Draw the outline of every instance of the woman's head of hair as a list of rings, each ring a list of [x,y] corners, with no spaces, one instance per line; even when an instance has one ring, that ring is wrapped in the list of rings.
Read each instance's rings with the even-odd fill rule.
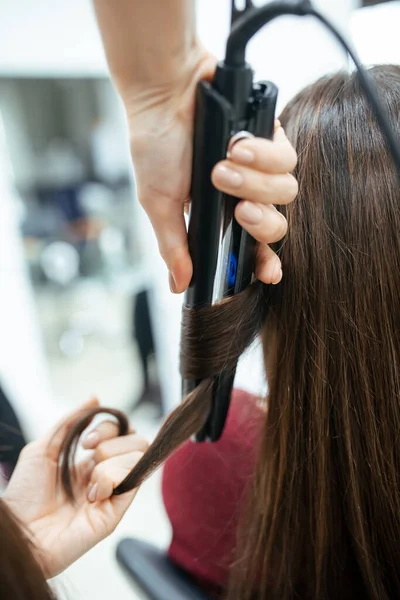
[[[251,520],[247,521],[232,589],[232,597],[251,598],[251,589],[261,589],[261,598],[342,598],[353,596],[382,600],[400,596],[400,294],[400,184],[392,158],[355,74],[342,73],[324,78],[300,92],[279,117],[299,156],[295,174],[299,184],[299,195],[293,204],[284,209],[290,227],[280,249],[284,275],[281,284],[265,289],[269,312],[263,335],[269,390],[265,428],[252,498]],[[378,66],[369,72],[400,140],[400,67]]]
[[[212,377],[233,365],[261,329],[269,388],[265,424],[254,481],[249,492],[249,508],[243,524],[228,594],[232,600],[271,599],[333,600],[357,597],[384,600],[400,597],[400,269],[400,186],[391,156],[354,73],[325,77],[299,93],[284,111],[280,119],[299,156],[295,174],[299,183],[299,198],[284,210],[289,223],[288,234],[279,249],[285,275],[277,287],[257,283],[219,306],[184,311],[181,354],[182,374],[190,379],[205,380],[167,419],[148,451],[114,493],[122,493],[139,485],[184,441],[201,428],[210,410]],[[380,66],[369,71],[400,138],[400,67]],[[99,408],[72,426],[61,453],[61,480],[68,496],[72,498],[71,461],[79,436]],[[121,416],[119,420],[122,434],[126,428]]]

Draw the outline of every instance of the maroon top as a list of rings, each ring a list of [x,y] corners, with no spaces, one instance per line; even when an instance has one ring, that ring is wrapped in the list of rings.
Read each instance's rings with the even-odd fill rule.
[[[261,410],[254,397],[243,391],[234,390],[226,426],[221,439],[215,443],[196,443],[189,441],[182,445],[165,464],[162,489],[164,501],[173,532],[172,540],[169,551],[169,557],[197,580],[211,593],[220,591],[226,587],[229,567],[234,555],[236,533],[246,485],[253,473],[257,452],[257,448],[263,420]]]

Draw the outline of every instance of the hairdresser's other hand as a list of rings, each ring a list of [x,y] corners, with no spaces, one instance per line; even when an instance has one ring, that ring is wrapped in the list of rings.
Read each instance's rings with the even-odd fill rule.
[[[273,206],[290,204],[298,194],[297,180],[291,174],[297,162],[296,152],[288,140],[283,129],[277,120],[273,141],[257,138],[245,139],[235,144],[228,159],[220,162],[213,170],[212,179],[215,186],[222,191],[242,199],[236,207],[235,216],[238,221],[259,243],[256,272],[257,278],[266,283],[279,283],[282,277],[281,261],[268,245],[283,238],[287,230],[287,219]]]
[[[106,421],[96,427],[96,432],[82,445],[95,449],[77,467],[76,502],[72,505],[56,487],[57,460],[62,440],[80,411],[76,411],[64,420],[47,436],[27,445],[23,450],[13,475],[3,497],[17,517],[32,533],[44,571],[49,578],[58,574],[113,531],[134,498],[136,490],[117,496],[112,496],[113,489],[122,481],[147,449],[147,441],[133,433],[119,438],[116,424]],[[98,401],[93,399],[81,407],[87,409],[98,405]],[[97,434],[96,445],[92,442]]]

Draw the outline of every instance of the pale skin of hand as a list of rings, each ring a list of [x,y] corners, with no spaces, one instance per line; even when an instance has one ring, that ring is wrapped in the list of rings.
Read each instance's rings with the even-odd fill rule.
[[[90,443],[82,445],[94,449],[89,457],[77,466],[77,482],[75,489],[76,502],[72,504],[56,486],[57,459],[61,442],[73,419],[79,411],[66,418],[47,436],[29,444],[24,448],[3,498],[30,535],[37,549],[37,557],[48,579],[57,575],[113,531],[135,497],[137,489],[118,496],[112,496],[113,489],[122,481],[147,449],[147,441],[133,432],[119,438],[116,424],[106,421],[97,426],[98,439],[96,444]],[[98,401],[94,398],[80,408],[98,407]]]

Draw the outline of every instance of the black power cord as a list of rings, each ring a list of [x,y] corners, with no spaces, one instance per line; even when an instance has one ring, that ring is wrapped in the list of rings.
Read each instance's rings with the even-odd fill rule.
[[[343,47],[352,60],[357,70],[360,83],[363,90],[369,102],[376,119],[386,139],[387,144],[391,153],[396,166],[399,178],[400,178],[400,144],[393,129],[393,127],[385,109],[383,106],[375,85],[374,85],[368,72],[363,66],[355,53],[337,29],[322,15],[317,11],[312,9],[308,14],[315,17],[327,28]]]
[[[234,68],[240,68],[245,65],[245,53],[247,43],[259,29],[277,17],[285,15],[304,16],[311,16],[315,18],[329,30],[353,61],[357,71],[361,86],[384,136],[396,166],[399,178],[400,178],[400,143],[397,138],[390,120],[368,72],[362,65],[355,52],[332,23],[311,5],[310,0],[277,0],[257,8],[253,7],[243,12],[242,16],[235,21],[228,39],[225,60],[225,65]]]

